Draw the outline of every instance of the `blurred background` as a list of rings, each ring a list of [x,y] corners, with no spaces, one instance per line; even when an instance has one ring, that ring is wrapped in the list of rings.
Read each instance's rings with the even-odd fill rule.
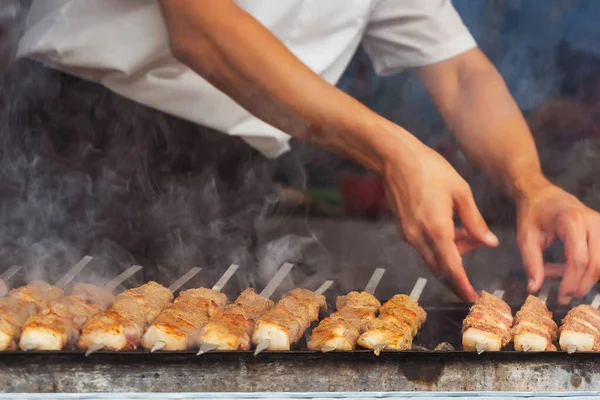
[[[537,143],[544,170],[551,180],[582,199],[590,207],[600,210],[600,141],[600,8],[600,0],[453,0],[454,4],[482,49],[500,71],[529,122]],[[419,275],[429,276],[421,259],[411,247],[401,242],[396,233],[394,222],[385,206],[381,182],[353,163],[302,143],[293,142],[293,151],[279,159],[276,177],[279,205],[261,228],[261,243],[286,247],[285,256],[293,256],[315,280],[321,279],[324,271],[337,277],[341,288],[348,290],[363,286],[374,267],[385,267],[389,272],[379,291],[384,298],[399,289],[408,290]],[[464,259],[470,277],[478,289],[494,290],[502,288],[509,290],[508,299],[517,301],[525,295],[525,285],[515,235],[514,206],[468,164],[448,133],[424,89],[414,74],[409,72],[383,79],[375,74],[365,53],[359,50],[338,86],[382,115],[406,128],[449,160],[470,184],[482,213],[502,242],[498,249],[482,249]],[[448,300],[454,297],[441,284],[432,281],[423,298]],[[546,253],[546,261],[562,262],[562,246],[558,243]]]

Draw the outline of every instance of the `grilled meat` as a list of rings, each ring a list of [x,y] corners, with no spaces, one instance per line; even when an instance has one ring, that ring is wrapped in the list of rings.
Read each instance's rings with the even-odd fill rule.
[[[162,312],[154,324],[150,326],[144,335],[141,344],[146,349],[150,349],[159,341],[166,343],[162,349],[167,351],[184,350],[196,345],[199,332],[209,319],[221,311],[227,303],[226,295],[211,289],[203,288],[185,290],[180,293],[179,297]]]
[[[560,347],[563,351],[600,351],[600,311],[589,305],[582,305],[572,308],[563,320],[559,331],[560,335],[559,343]]]
[[[362,347],[370,349],[399,351],[411,349],[413,338],[416,334],[426,319],[426,313],[417,303],[408,296],[403,294],[399,294],[394,296],[380,307],[379,312],[379,316],[375,319],[368,321],[366,325],[366,331],[360,335],[357,343]]]
[[[274,302],[255,293],[254,289],[250,288],[242,292],[235,302],[226,306],[222,312],[210,319],[208,323],[202,328],[197,338],[198,344],[211,344],[217,346],[217,350],[248,350],[250,347],[250,336],[253,332],[256,320],[262,315],[274,306]]]
[[[252,343],[258,344],[266,340],[270,340],[267,350],[289,350],[291,345],[299,341],[312,322],[317,320],[320,308],[327,308],[324,295],[318,295],[313,292],[306,289],[295,289],[281,296],[283,297],[273,308],[262,315],[257,322],[252,337]]]
[[[24,286],[13,289],[9,292],[8,296],[0,300],[0,351],[11,349],[15,349],[21,334],[21,329],[28,318],[36,314],[50,302],[62,298],[64,294],[63,290],[41,281],[34,281]]]
[[[545,304],[536,297],[530,295],[520,310],[516,313],[512,330],[513,344],[516,351],[555,351],[556,349],[553,343],[557,338],[558,332],[558,327],[552,318],[552,314],[547,308]]]
[[[484,291],[474,305],[470,309],[469,313],[463,322],[462,339],[464,350],[471,351],[479,350],[494,351],[498,351],[510,341],[513,318],[510,307],[502,300]]]
[[[337,311],[321,321],[318,326],[314,329],[308,342],[308,348],[312,350],[329,351],[327,350],[347,351],[354,350],[358,339],[361,333],[365,332],[368,321],[375,319],[375,313],[381,305],[379,301],[371,294],[366,292],[352,292],[347,295],[338,297],[336,301]]]
[[[89,303],[77,295],[69,295],[60,300],[49,303],[38,315],[30,317],[24,325],[22,331],[19,346],[22,350],[60,350],[67,346],[73,346],[78,340],[80,331],[85,323],[93,316],[104,310],[101,306]]]
[[[107,311],[96,314],[84,326],[78,342],[78,349],[85,350],[95,344],[102,344],[104,349],[117,351],[136,349],[147,326],[153,323],[162,311],[173,299],[173,294],[169,289],[155,282],[150,282],[137,288],[127,290],[115,297],[113,304]]]

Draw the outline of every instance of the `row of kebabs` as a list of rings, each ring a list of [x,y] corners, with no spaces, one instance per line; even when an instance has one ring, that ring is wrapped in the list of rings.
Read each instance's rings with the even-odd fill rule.
[[[580,305],[571,309],[563,320],[560,329],[554,321],[552,314],[548,309],[544,301],[534,296],[529,295],[524,304],[514,317],[508,304],[501,299],[483,291],[481,295],[471,309],[463,324],[463,335],[462,340],[464,349],[478,352],[489,351],[499,351],[512,341],[515,351],[557,351],[555,344],[557,340],[561,349],[571,353],[577,351],[600,351],[600,310],[590,305]]]
[[[248,350],[253,342],[261,350],[287,350],[301,339],[311,323],[318,320],[320,310],[327,308],[324,295],[305,289],[295,289],[283,295],[277,303],[257,293],[252,288],[244,290],[231,305],[219,287],[183,290],[175,300],[171,290],[154,281],[114,296],[108,290],[88,284],[75,284],[72,294],[65,296],[63,290],[39,280],[10,291],[0,302],[0,350],[16,349],[29,350],[58,350],[75,347],[89,352],[101,349],[117,351],[135,349],[140,345],[146,349],[172,351],[199,348],[204,352],[210,350]],[[426,314],[417,302],[404,295],[396,295],[383,305],[370,293],[362,291],[338,297],[336,303],[337,311],[326,318],[313,331],[308,344],[309,349],[326,351],[355,349],[357,345],[371,349],[405,350],[412,346],[412,339],[425,320]]]

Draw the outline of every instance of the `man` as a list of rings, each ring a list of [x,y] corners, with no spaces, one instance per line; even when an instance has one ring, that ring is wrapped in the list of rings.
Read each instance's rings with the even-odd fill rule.
[[[508,92],[502,78],[480,50],[448,0],[289,0],[285,1],[257,0],[128,0],[44,0],[33,2],[26,31],[19,45],[19,56],[40,60],[57,69],[99,83],[122,96],[180,118],[242,138],[269,158],[278,156],[287,150],[288,134],[348,156],[385,179],[390,203],[397,213],[404,238],[416,247],[435,274],[448,279],[459,296],[471,301],[477,296],[465,273],[460,256],[481,246],[498,246],[498,239],[490,232],[476,206],[467,184],[440,155],[423,145],[414,135],[372,112],[334,87],[359,44],[364,45],[379,74],[389,75],[414,67],[460,146],[472,162],[505,189],[514,200],[518,210],[518,239],[531,293],[539,290],[545,277],[542,250],[558,238],[564,242],[567,262],[558,296],[561,304],[586,294],[598,280],[600,272],[600,215],[551,183],[542,175],[534,142],[520,111]],[[455,211],[463,226],[455,229],[453,218]]]

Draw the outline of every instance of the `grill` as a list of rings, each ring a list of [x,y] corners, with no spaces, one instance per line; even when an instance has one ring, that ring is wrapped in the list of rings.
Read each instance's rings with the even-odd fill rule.
[[[306,350],[305,343],[300,343],[290,352],[264,352],[255,357],[252,352],[211,352],[198,357],[192,352],[98,352],[86,358],[82,352],[67,351],[55,352],[0,352],[0,386],[7,392],[69,393],[80,392],[233,392],[371,392],[375,393],[429,391],[457,392],[504,391],[533,392],[600,391],[600,355],[596,353],[567,354],[562,352],[522,353],[511,351],[479,354],[450,349],[433,351],[442,341],[460,349],[460,326],[469,309],[467,304],[453,304],[440,307],[429,304],[422,304],[428,313],[427,321],[415,340],[415,350],[400,353],[382,352],[379,357],[366,350],[323,354]],[[557,322],[566,314],[566,310],[559,309],[555,311]]]

